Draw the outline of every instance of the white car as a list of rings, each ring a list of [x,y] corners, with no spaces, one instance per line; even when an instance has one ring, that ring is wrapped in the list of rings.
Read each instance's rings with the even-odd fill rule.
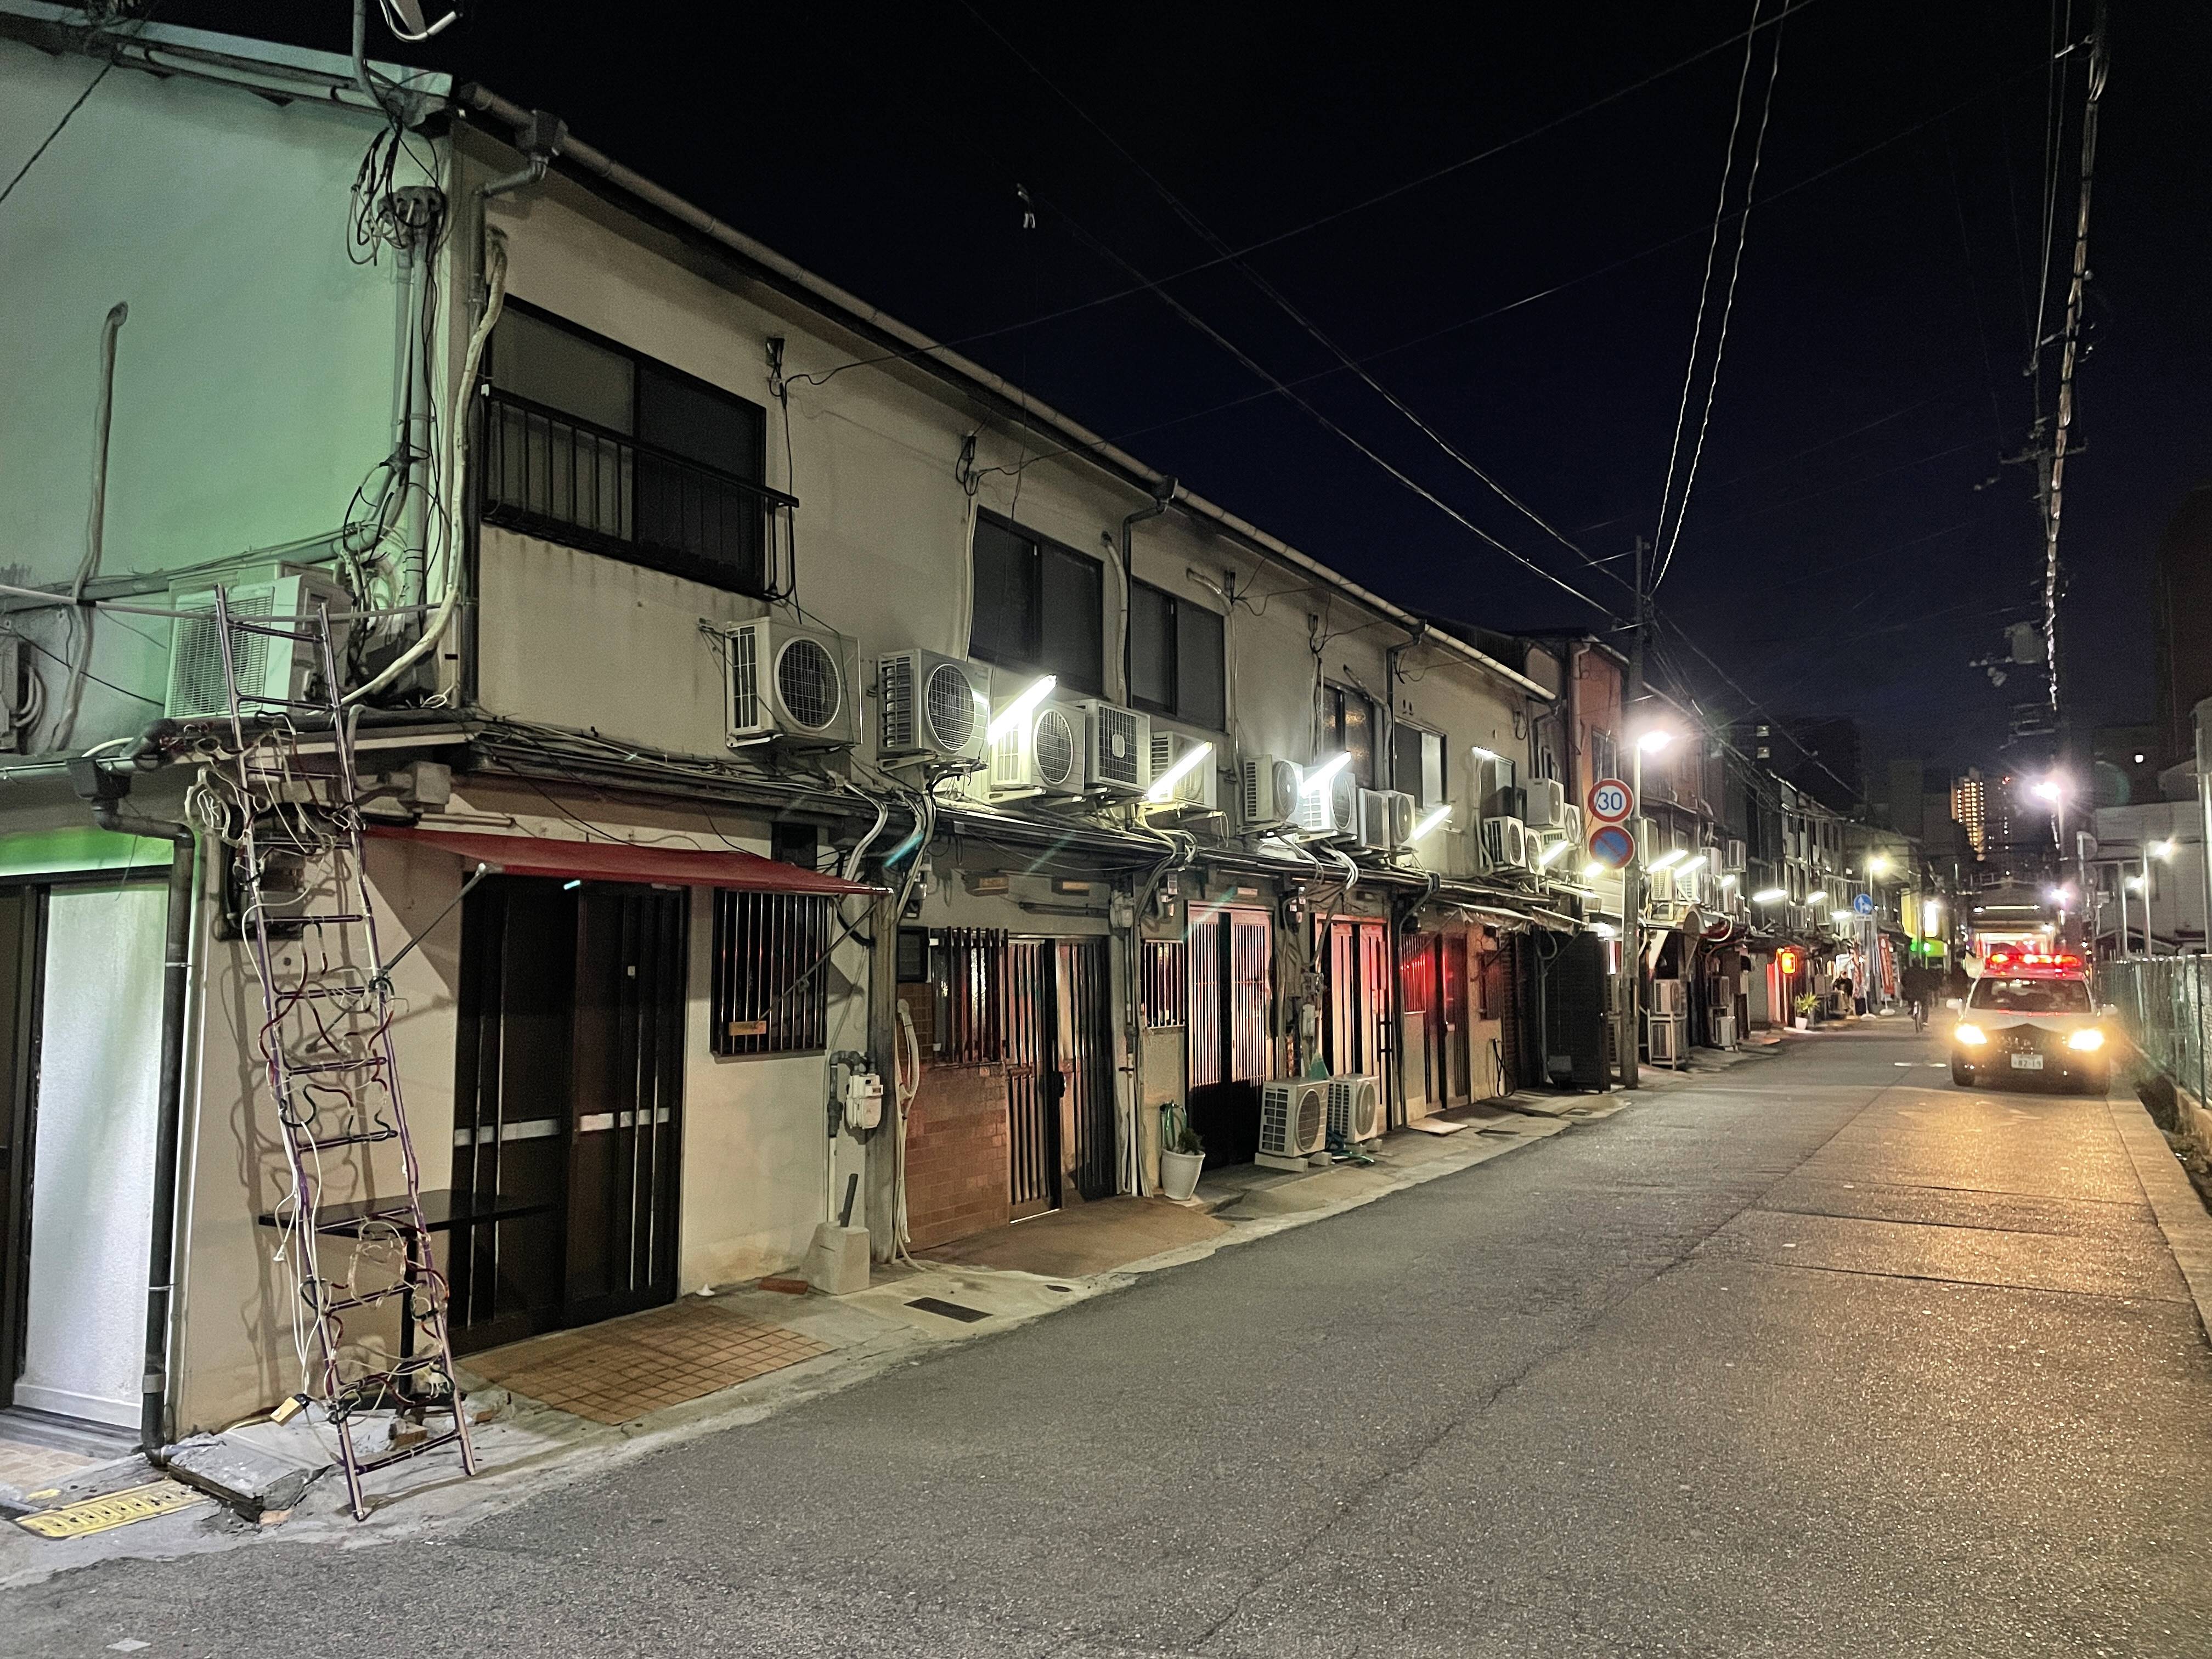
[[[2112,1034],[2106,1011],[2100,1008],[2078,958],[2070,955],[2002,956],[1994,951],[1962,1006],[1950,1036],[1952,1079],[1960,1086],[1991,1086],[2008,1082],[2041,1082],[2102,1096],[2111,1079]]]

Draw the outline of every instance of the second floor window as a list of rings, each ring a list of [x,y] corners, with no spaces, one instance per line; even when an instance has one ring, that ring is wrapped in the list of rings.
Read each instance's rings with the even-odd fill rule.
[[[1349,770],[1361,787],[1373,788],[1376,785],[1376,718],[1373,702],[1362,692],[1331,684],[1323,687],[1322,740],[1316,750],[1316,761],[1324,761],[1340,750],[1350,755]]]
[[[1135,707],[1207,729],[1225,729],[1224,620],[1219,614],[1142,582],[1131,583],[1128,635],[1129,699]]]
[[[1019,674],[1053,674],[1063,691],[1098,695],[1103,692],[1103,567],[1098,561],[1041,538],[996,515],[978,514],[973,538],[973,599],[969,654]]]
[[[759,406],[518,304],[503,313],[491,343],[481,471],[484,520],[740,592],[768,595],[779,586],[772,514],[790,498],[763,488],[766,412]]]
[[[1446,804],[1448,786],[1444,741],[1441,734],[1401,722],[1395,727],[1393,787],[1413,796],[1418,807],[1425,810]]]
[[[1617,763],[1613,737],[1610,732],[1594,728],[1589,733],[1589,776],[1583,781],[1586,785],[1621,776],[1615,769]]]

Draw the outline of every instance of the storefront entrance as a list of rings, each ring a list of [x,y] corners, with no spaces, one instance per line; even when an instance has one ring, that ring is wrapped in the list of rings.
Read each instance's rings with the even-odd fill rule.
[[[635,884],[495,877],[471,893],[465,907],[455,1103],[451,1281],[454,1347],[473,1351],[549,1329],[583,1324],[669,1302],[675,1296],[689,893]]]
[[[1011,1218],[1018,1220],[1058,1208],[1070,1192],[1085,1201],[1110,1197],[1118,1189],[1108,948],[1105,939],[1016,939],[1007,945],[1007,1022],[1006,1042]]]

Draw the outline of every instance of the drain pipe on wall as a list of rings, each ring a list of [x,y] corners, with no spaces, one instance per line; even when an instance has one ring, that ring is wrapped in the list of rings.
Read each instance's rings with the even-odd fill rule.
[[[1121,522],[1119,549],[1122,592],[1121,621],[1120,646],[1122,664],[1121,702],[1130,702],[1128,678],[1129,638],[1133,602],[1132,530],[1136,524],[1164,514],[1180,493],[1178,481],[1170,476],[1154,479],[1151,486],[1153,496],[1152,503],[1127,515]]]
[[[167,1444],[168,1371],[190,961],[197,918],[197,835],[190,823],[144,817],[125,810],[132,781],[129,770],[112,769],[88,755],[68,762],[72,786],[90,805],[98,827],[113,833],[167,841],[173,847],[167,886],[156,1127],[140,1425],[140,1449],[155,1455]],[[174,726],[164,720],[149,728],[128,757],[130,766],[148,769],[160,763],[158,744]]]

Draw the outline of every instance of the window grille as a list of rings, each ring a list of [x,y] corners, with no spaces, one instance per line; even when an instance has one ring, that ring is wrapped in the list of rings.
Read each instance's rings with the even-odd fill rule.
[[[1142,999],[1144,1022],[1147,1029],[1183,1028],[1188,1024],[1188,946],[1182,939],[1146,939],[1142,944]]]
[[[938,1023],[937,1058],[941,1064],[955,1066],[996,1064],[1005,1057],[1006,932],[986,929],[941,929],[932,933],[933,969],[938,982],[940,1017]]]
[[[714,895],[710,1006],[712,1051],[720,1058],[819,1051],[826,1047],[829,972],[827,959],[835,930],[835,905],[829,896],[718,890]]]

